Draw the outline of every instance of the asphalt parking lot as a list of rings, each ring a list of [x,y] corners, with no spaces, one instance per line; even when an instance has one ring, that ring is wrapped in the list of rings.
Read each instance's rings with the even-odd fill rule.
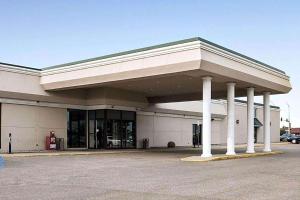
[[[243,159],[205,162],[199,163],[179,161],[184,157],[198,154],[197,150],[190,149],[164,150],[154,150],[147,152],[140,152],[71,156],[49,156],[5,158],[5,163],[0,169],[0,200],[32,199],[70,199],[74,200],[83,199],[95,200],[100,199],[225,199],[273,199],[300,199],[300,145],[290,145],[278,145],[273,147],[274,150],[280,150],[286,152],[283,154]]]

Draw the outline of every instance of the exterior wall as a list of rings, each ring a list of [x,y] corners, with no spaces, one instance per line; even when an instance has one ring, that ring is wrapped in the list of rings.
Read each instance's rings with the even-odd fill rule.
[[[215,119],[215,117],[213,122],[212,120],[211,126],[212,124],[212,129],[211,137],[212,135],[211,142],[213,144],[222,144],[225,137],[225,141],[226,141],[227,133],[226,129],[222,128],[224,127],[224,119]],[[202,121],[201,122],[202,124]]]
[[[8,134],[12,132],[12,137],[13,151],[33,151],[45,149],[45,138],[51,130],[55,131],[57,137],[65,138],[65,149],[67,146],[67,109],[41,106],[25,105],[2,103],[1,122],[1,152],[7,152],[8,148]],[[142,138],[149,138],[150,147],[166,147],[169,141],[174,141],[177,146],[192,146],[192,124],[202,124],[202,119],[201,114],[197,115],[178,114],[178,110],[174,110],[174,114],[158,112],[142,111],[137,111],[137,148],[142,148]],[[236,120],[240,120],[236,127],[236,144],[247,143],[247,105],[238,103],[236,105]],[[226,144],[227,132],[227,118],[223,118],[213,117],[212,126],[212,144]],[[271,138],[272,142],[279,142],[280,130],[280,111],[277,109],[271,109]],[[264,125],[263,118],[263,107],[259,106],[257,109],[257,117]],[[263,142],[263,127],[258,128],[258,143]]]
[[[167,142],[171,141],[175,142],[176,146],[192,146],[193,124],[202,124],[202,120],[200,117],[192,116],[188,117],[183,115],[175,115],[159,113],[151,113],[137,112],[137,148],[142,148],[142,140],[145,138],[149,138],[149,147],[167,147]],[[222,135],[227,134],[222,132],[222,128],[223,120],[215,119],[212,123],[212,144],[218,144],[222,143]]]
[[[271,123],[271,142],[280,142],[280,111],[276,109],[272,109],[271,107],[271,117],[270,115]],[[264,142],[263,131],[263,127],[259,127],[257,135],[258,135],[258,143],[262,143]],[[261,107],[257,109],[257,117],[264,125],[263,116],[263,107]]]
[[[235,119],[239,121],[238,125],[236,122],[235,127],[235,144],[239,144],[246,143],[247,141],[247,106],[244,104],[236,104],[235,107]],[[224,124],[225,135],[227,135],[227,120]],[[227,143],[227,139],[226,139],[221,143],[225,144]]]
[[[165,114],[157,112],[137,112],[137,148],[142,148],[142,140],[145,138],[149,138],[149,143],[150,147],[166,147],[169,141],[174,141],[177,146],[192,146],[192,124],[202,124],[201,116],[187,116],[183,114]],[[246,104],[236,103],[235,109],[236,119],[240,122],[235,125],[235,144],[243,144],[247,143],[247,108]],[[227,117],[224,118],[213,118],[212,125],[212,144],[227,144]],[[280,110],[271,108],[271,142],[280,142]],[[263,124],[263,106],[256,106],[258,120]],[[258,129],[257,135],[258,139],[258,143],[263,143],[263,126]]]
[[[148,106],[148,102],[145,96],[142,94],[134,92],[129,92],[129,91],[112,88],[94,88],[92,89],[88,89],[87,92],[86,101],[86,105],[90,106],[97,105],[115,105],[120,106],[135,107],[144,108]]]
[[[165,110],[162,112],[166,112],[171,111],[168,113],[175,114],[173,113],[179,114],[183,114],[196,115],[202,116],[203,109],[203,105],[202,101],[188,101],[186,102],[166,103],[158,103],[151,106],[149,108],[156,111],[163,110]],[[222,102],[213,100],[211,104],[212,104],[211,109],[212,117],[222,117],[226,116],[227,111],[226,110],[226,104]]]
[[[149,147],[166,147],[168,142],[171,141],[175,142],[176,146],[192,146],[192,124],[197,124],[200,119],[194,118],[184,118],[184,116],[163,114],[145,113],[137,113],[137,148],[142,148],[142,140],[145,138],[149,138]]]
[[[25,72],[19,69],[18,70],[6,69],[2,69],[0,64],[0,98],[16,99],[21,100],[28,100],[49,102],[69,104],[84,105],[85,103],[85,93],[83,89],[70,90],[61,92],[55,91],[57,92],[49,92],[45,91],[43,87],[40,84],[40,77],[39,72]]]
[[[46,134],[47,136],[51,130],[55,131],[56,137],[64,138],[65,143],[65,147],[67,147],[67,116],[66,109],[23,105],[9,104],[2,104],[1,121],[1,152],[8,152],[8,137],[9,133],[12,133],[12,151],[24,151],[45,150],[45,142]]]

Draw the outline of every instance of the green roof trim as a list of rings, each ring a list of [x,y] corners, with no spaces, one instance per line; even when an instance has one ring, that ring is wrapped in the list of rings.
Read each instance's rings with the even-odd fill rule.
[[[235,102],[242,103],[246,104],[248,102],[243,100],[237,99],[235,99]],[[258,103],[254,103],[254,105],[260,106],[264,106],[264,104]],[[270,105],[271,108],[280,109],[280,107],[276,106]]]
[[[7,63],[0,62],[0,64],[5,65],[11,66],[19,68],[27,69],[32,70],[41,71],[41,69],[29,67],[24,66],[20,65],[18,65]]]
[[[116,53],[93,58],[76,61],[58,65],[42,68],[42,70],[46,70],[58,68],[70,65],[73,65],[87,62],[105,59],[124,55],[141,52],[155,49],[160,48],[176,45],[186,43],[197,41],[203,42],[208,44],[226,51],[231,53],[249,60],[258,64],[260,64],[278,72],[285,74],[285,72],[281,70],[269,65],[252,58],[232,50],[204,39],[199,37],[195,37],[195,38],[186,39],[173,42],[166,43],[158,45],[151,46],[143,48],[140,48],[132,50]]]
[[[152,46],[141,48],[131,50],[122,52],[115,53],[97,57],[81,60],[67,63],[56,65],[44,68],[42,68],[42,70],[46,70],[51,69],[62,67],[70,65],[73,65],[87,62],[99,60],[116,57],[119,56],[135,53],[151,50],[166,47],[181,44],[197,41],[199,41],[198,38],[189,38],[191,39],[186,39],[173,42],[166,43]]]

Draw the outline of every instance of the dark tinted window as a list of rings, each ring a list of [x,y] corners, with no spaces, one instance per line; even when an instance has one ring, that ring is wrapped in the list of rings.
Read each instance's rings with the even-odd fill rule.
[[[96,118],[99,119],[104,119],[105,117],[104,115],[105,113],[104,114],[105,110],[97,110],[96,113]]]
[[[122,111],[122,120],[135,120],[135,112],[127,111]]]
[[[107,110],[107,119],[119,119],[120,121],[121,117],[121,112],[117,110]]]
[[[82,110],[68,110],[68,147],[71,148],[85,148],[86,146],[86,111]]]
[[[92,111],[88,111],[88,118],[92,120],[93,119],[95,119],[95,112],[93,109]]]

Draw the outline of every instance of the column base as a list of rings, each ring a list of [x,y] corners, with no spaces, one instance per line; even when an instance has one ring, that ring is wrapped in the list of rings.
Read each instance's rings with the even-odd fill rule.
[[[246,153],[251,154],[255,153],[255,151],[253,150],[247,150]]]
[[[226,155],[230,155],[228,156],[232,155],[236,155],[236,153],[234,152],[227,152]]]
[[[267,152],[271,152],[271,149],[265,149],[262,151]]]
[[[203,158],[207,158],[212,157],[212,154],[202,154],[201,157]]]

